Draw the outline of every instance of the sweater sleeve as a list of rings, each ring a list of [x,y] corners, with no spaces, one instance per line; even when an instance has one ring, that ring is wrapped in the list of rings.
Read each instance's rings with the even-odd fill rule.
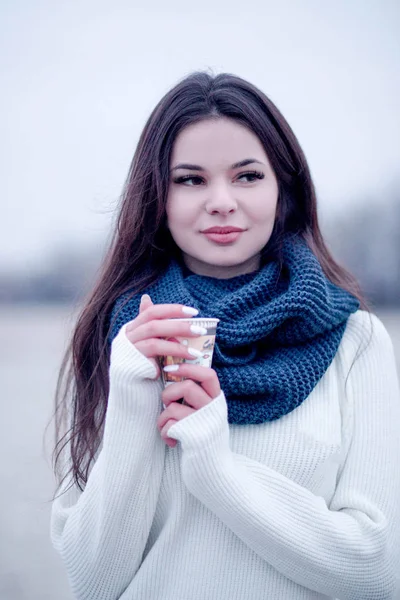
[[[110,368],[110,388],[102,447],[82,493],[74,486],[56,498],[52,506],[51,527],[52,542],[64,561],[71,586],[77,600],[111,600],[120,598],[139,568],[154,514],[163,470],[165,446],[155,425],[161,409],[160,381],[155,379],[155,367],[127,340],[124,326],[112,344]]]
[[[296,583],[314,591],[343,600],[384,600],[394,598],[399,566],[398,556],[400,544],[400,465],[400,394],[392,343],[386,330],[378,318],[372,315],[374,328],[371,342],[355,362],[349,374],[348,393],[353,412],[353,429],[349,448],[332,501],[328,507],[324,499],[265,465],[230,450],[226,403],[223,393],[209,404],[172,426],[168,433],[169,437],[179,439],[182,445],[182,474],[187,488],[249,547],[282,574]],[[355,338],[361,334],[356,327]]]

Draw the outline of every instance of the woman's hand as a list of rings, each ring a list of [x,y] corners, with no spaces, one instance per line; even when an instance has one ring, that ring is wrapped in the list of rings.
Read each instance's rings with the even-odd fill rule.
[[[157,426],[160,431],[162,439],[171,447],[176,447],[177,441],[167,436],[168,430],[173,424],[188,416],[211,402],[220,394],[221,390],[217,374],[212,368],[184,363],[179,365],[173,365],[173,370],[175,374],[187,378],[184,381],[171,384],[166,387],[162,393],[162,399],[166,408],[161,414],[157,421]],[[183,398],[189,406],[186,406],[176,401]],[[168,371],[172,371],[172,366],[168,366]]]
[[[158,360],[159,356],[172,356],[192,360],[201,353],[184,345],[165,338],[174,338],[181,336],[185,338],[196,337],[206,334],[206,330],[193,326],[190,322],[170,321],[168,319],[196,316],[199,312],[195,309],[178,304],[153,304],[149,295],[143,295],[141,301],[138,317],[128,324],[125,331],[127,337],[143,355],[147,357],[156,368],[158,378],[161,374]],[[191,414],[209,403],[218,396],[221,390],[216,372],[211,368],[187,363],[165,367],[170,371],[174,370],[177,375],[187,378],[183,381],[167,385],[162,394],[162,399],[166,408],[159,417],[157,424],[163,438],[170,447],[176,446],[177,441],[166,436],[167,431],[173,424]],[[177,403],[183,398],[189,406]]]
[[[199,313],[196,309],[178,304],[153,304],[149,295],[143,295],[141,301],[138,317],[128,324],[125,331],[127,337],[143,355],[147,357],[156,367],[157,377],[161,376],[160,367],[157,358],[161,356],[172,356],[192,360],[201,354],[197,350],[189,348],[177,341],[171,341],[165,338],[175,338],[179,336],[186,338],[203,336],[206,331],[187,322],[171,321],[166,319],[182,318],[195,316]]]

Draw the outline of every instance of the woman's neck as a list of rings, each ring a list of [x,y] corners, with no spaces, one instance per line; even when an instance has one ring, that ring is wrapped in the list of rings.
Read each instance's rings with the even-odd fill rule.
[[[182,256],[182,261],[186,270],[193,274],[220,279],[228,279],[247,274],[256,272],[260,266],[260,255],[255,256],[242,263],[233,265],[225,266],[211,264],[203,262],[197,259],[184,254]]]

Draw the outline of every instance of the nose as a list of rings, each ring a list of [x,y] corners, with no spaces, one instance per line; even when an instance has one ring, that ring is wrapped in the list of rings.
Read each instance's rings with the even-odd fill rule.
[[[206,211],[210,214],[221,214],[226,215],[235,212],[237,209],[237,203],[233,191],[226,184],[220,183],[212,188],[206,203]]]

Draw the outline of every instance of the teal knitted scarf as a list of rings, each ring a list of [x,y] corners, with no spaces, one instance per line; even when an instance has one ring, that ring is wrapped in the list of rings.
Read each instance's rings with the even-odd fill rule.
[[[113,322],[109,342],[116,336],[121,326],[138,315],[141,293],[149,293],[154,303],[181,303],[199,309],[199,317],[215,317],[219,319],[212,366],[216,371],[228,404],[228,422],[234,424],[257,424],[277,419],[297,408],[309,395],[329,367],[339,347],[349,315],[359,309],[359,301],[349,293],[330,282],[323,273],[321,265],[304,240],[294,237],[285,237],[282,246],[283,264],[273,259],[261,267],[259,271],[226,279],[221,279],[193,274],[173,260],[166,272],[144,292],[134,295],[128,292],[116,300],[111,317]]]

